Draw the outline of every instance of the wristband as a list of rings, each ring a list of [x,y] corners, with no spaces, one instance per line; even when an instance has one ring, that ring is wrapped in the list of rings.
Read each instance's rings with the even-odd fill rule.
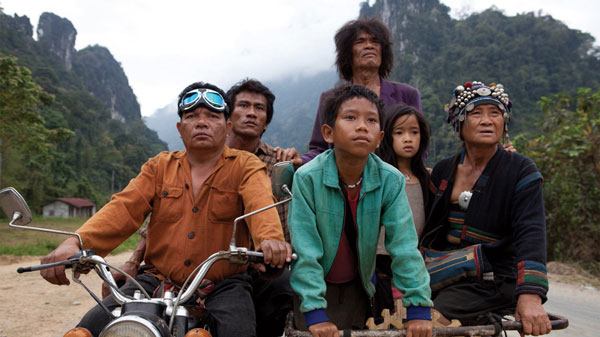
[[[137,268],[139,269],[140,265],[140,262],[133,258],[133,256],[129,258],[126,262],[133,263],[136,267]]]

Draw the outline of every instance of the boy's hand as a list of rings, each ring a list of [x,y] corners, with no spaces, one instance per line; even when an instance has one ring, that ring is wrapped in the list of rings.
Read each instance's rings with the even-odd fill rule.
[[[406,323],[406,337],[432,337],[432,331],[433,327],[431,321],[427,320],[411,320]]]
[[[309,330],[311,333],[313,337],[339,337],[339,332],[337,326],[331,322],[322,322],[309,326]]]

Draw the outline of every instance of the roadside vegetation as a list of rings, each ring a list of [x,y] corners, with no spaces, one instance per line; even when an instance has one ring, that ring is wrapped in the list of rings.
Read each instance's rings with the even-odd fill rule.
[[[48,254],[58,246],[68,236],[57,234],[11,228],[8,225],[9,220],[3,216],[0,220],[0,236],[2,239],[0,242],[0,255],[35,256],[42,256]],[[32,223],[29,226],[48,228],[66,231],[74,231],[80,227],[88,218],[70,218],[66,219],[60,218],[46,218],[39,216],[35,216]],[[121,252],[134,249],[139,239],[139,235],[132,235],[110,254],[114,255]]]
[[[595,91],[589,88],[580,88],[576,95],[557,94],[549,97],[542,97],[539,104],[545,116],[538,122],[538,126],[542,131],[540,135],[529,137],[516,137],[515,147],[535,161],[544,178],[544,185],[543,189],[547,223],[548,260],[572,263],[576,263],[595,275],[600,277],[600,252],[597,248],[600,237],[600,90]]]

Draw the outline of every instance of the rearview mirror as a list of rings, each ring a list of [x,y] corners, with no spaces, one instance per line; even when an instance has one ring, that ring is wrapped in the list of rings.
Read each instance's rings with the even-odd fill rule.
[[[12,187],[8,187],[0,190],[0,206],[8,218],[9,217],[11,220],[11,224],[19,225],[23,226],[29,224],[32,220],[32,214],[27,204],[23,198],[18,192],[17,190]]]
[[[291,196],[290,190],[292,186],[294,171],[294,167],[292,163],[288,161],[284,162],[279,162],[274,164],[271,175],[272,190],[273,194],[278,200],[283,197],[287,197]]]
[[[18,192],[17,190],[11,187],[7,187],[7,188],[0,190],[0,207],[8,217],[12,219],[9,224],[10,227],[31,230],[68,235],[77,236],[81,249],[83,249],[83,243],[81,237],[78,233],[69,232],[44,228],[31,227],[25,226],[32,221],[32,214],[27,204],[23,198]]]

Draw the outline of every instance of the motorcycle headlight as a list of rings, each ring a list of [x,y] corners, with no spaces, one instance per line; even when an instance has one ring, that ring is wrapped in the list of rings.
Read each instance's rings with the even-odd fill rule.
[[[164,337],[169,336],[168,328],[164,322],[158,318],[154,319],[150,318],[150,319],[134,315],[127,315],[118,318],[110,322],[101,333],[99,337]]]

